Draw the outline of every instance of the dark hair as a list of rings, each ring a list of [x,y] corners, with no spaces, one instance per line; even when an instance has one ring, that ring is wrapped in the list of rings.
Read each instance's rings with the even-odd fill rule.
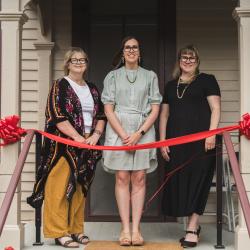
[[[128,41],[133,39],[137,41],[138,43],[140,54],[141,52],[140,43],[138,39],[134,36],[128,36],[126,37],[122,40],[121,45],[119,50],[115,55],[112,62],[112,66],[116,69],[120,68],[121,67],[126,63],[122,61],[124,47],[127,41]],[[141,53],[140,56],[141,58]]]
[[[199,53],[197,49],[194,45],[187,45],[179,50],[177,57],[176,63],[172,74],[173,78],[176,79],[181,75],[181,71],[180,64],[181,55],[186,54],[190,54],[195,56],[197,60],[197,66],[195,72],[196,75],[199,74],[199,70],[200,60]]]

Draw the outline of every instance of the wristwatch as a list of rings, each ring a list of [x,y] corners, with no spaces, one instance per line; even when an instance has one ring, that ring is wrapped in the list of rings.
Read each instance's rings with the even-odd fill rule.
[[[145,131],[143,130],[141,130],[140,133],[141,135],[145,135]]]

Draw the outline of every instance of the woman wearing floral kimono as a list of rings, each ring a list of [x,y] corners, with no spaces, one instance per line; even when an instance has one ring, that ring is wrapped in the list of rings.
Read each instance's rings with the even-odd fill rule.
[[[75,248],[80,247],[78,243],[85,244],[89,241],[88,237],[84,234],[83,226],[85,197],[93,179],[97,161],[101,158],[101,151],[81,149],[62,144],[44,137],[41,161],[41,165],[38,170],[37,179],[33,193],[26,201],[33,207],[40,207],[44,199],[44,236],[48,238],[55,238],[55,243],[68,248]],[[73,48],[65,54],[64,67],[65,77],[55,81],[50,91],[47,101],[45,131],[51,134],[76,141],[82,143],[92,145],[96,145],[103,131],[105,123],[105,119],[103,107],[97,87],[92,83],[85,81],[84,77],[88,64],[88,58],[85,52],[79,48]]]

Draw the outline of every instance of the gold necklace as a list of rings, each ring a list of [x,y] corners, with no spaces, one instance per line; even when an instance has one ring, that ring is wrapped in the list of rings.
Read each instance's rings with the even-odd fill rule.
[[[182,99],[184,95],[185,91],[186,91],[190,84],[196,77],[196,75],[191,76],[187,81],[185,81],[181,80],[181,77],[178,78],[177,87],[176,94],[177,92],[177,97],[178,99]],[[181,83],[186,83],[186,85],[183,90],[182,94],[179,93],[180,82]]]
[[[126,77],[130,84],[131,82],[131,84],[135,83],[135,82],[137,78],[138,71],[139,67],[138,67],[136,71],[136,74],[134,80],[131,81],[128,76],[126,68],[125,67]]]

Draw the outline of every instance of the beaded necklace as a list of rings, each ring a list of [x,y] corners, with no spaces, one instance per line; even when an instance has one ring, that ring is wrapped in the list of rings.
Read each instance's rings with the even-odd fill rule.
[[[131,82],[131,84],[135,83],[135,82],[137,78],[138,71],[139,67],[138,67],[136,71],[135,78],[132,80],[129,79],[128,74],[126,68],[125,69],[126,77],[130,84]]]

